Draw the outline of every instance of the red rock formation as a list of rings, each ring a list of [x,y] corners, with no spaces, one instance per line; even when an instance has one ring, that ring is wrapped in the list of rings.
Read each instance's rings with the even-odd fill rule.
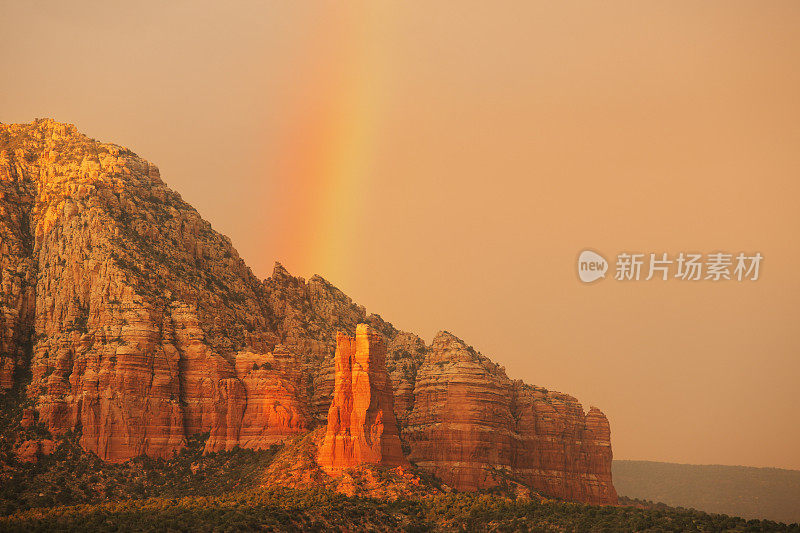
[[[55,450],[55,441],[48,439],[41,440],[27,440],[22,442],[15,450],[15,454],[20,462],[37,462],[39,455],[49,455]]]
[[[319,275],[306,280],[289,275],[278,263],[269,279],[258,281],[230,243],[162,181],[157,168],[124,148],[84,137],[71,125],[41,119],[29,124],[0,125],[0,392],[11,387],[29,363],[31,381],[23,384],[36,412],[25,414],[24,426],[40,421],[55,435],[81,429],[81,446],[108,461],[122,461],[141,454],[165,458],[177,452],[192,434],[209,433],[205,451],[229,450],[236,446],[261,448],[326,420],[330,408],[333,437],[325,450],[331,467],[361,460],[402,463],[396,425],[402,425],[416,460],[460,488],[478,488],[496,483],[500,469],[549,494],[589,501],[613,501],[608,423],[598,410],[585,415],[575,399],[508,380],[501,368],[450,338],[438,338],[430,349],[416,335],[402,332],[356,303]],[[359,323],[369,323],[375,333],[350,337],[337,337],[338,330],[352,332]],[[333,362],[336,344],[341,343],[342,362]],[[396,415],[391,412],[392,389],[396,399]]]
[[[333,357],[336,347],[336,336],[339,331],[353,332],[359,323],[367,323],[389,340],[388,357],[392,381],[395,386],[413,390],[413,371],[399,373],[392,370],[404,370],[403,360],[416,365],[405,350],[408,336],[414,338],[418,344],[413,351],[415,357],[419,360],[419,345],[424,351],[424,342],[412,334],[401,332],[375,314],[367,315],[365,308],[356,304],[341,291],[320,276],[314,276],[306,282],[303,278],[291,276],[280,263],[276,263],[271,277],[263,282],[264,297],[276,326],[280,342],[292,353],[303,359],[309,379],[308,385],[311,407],[310,416],[325,424],[334,389],[335,373]],[[405,341],[395,346],[394,340],[402,337]]]
[[[426,349],[424,341],[416,335],[406,332],[389,332],[395,334],[390,338],[387,348],[387,365],[394,393],[396,417],[401,424],[405,424],[414,404],[414,388],[417,369],[422,363]]]
[[[261,391],[250,390],[237,375],[233,363],[239,350],[266,354],[278,343],[263,302],[262,286],[234,251],[228,239],[218,234],[161,181],[157,168],[124,149],[85,138],[70,125],[44,120],[30,124],[0,125],[0,300],[0,388],[8,388],[19,359],[29,355],[32,378],[26,389],[43,423],[56,435],[81,427],[81,445],[107,461],[122,461],[141,454],[166,458],[181,448],[190,434],[209,432],[206,451],[228,450],[240,444],[239,437],[247,409],[248,392],[256,399]],[[275,433],[282,418],[272,417],[268,433]],[[258,415],[249,417],[248,425],[259,425]],[[295,422],[289,432],[303,430]],[[256,390],[262,383],[250,380]]]
[[[212,452],[233,449],[238,443],[240,425],[245,409],[247,396],[244,386],[237,377],[233,365],[214,351],[206,340],[197,318],[188,307],[177,307],[172,310],[173,327],[171,331],[174,337],[167,337],[167,346],[177,354],[180,388],[184,401],[183,420],[186,435],[209,432],[210,436],[205,445],[205,452]]]
[[[282,441],[289,436],[305,431],[308,427],[308,418],[304,402],[299,400],[304,396],[300,389],[302,385],[302,369],[295,358],[284,347],[278,347],[270,354],[260,354],[249,352],[240,352],[236,357],[236,374],[244,385],[247,395],[246,407],[241,424],[238,445],[244,448],[261,449]]]
[[[611,455],[609,424],[600,410],[592,409],[586,416],[577,400],[569,396],[532,387],[508,379],[502,369],[449,333],[443,332],[436,337],[417,376],[414,407],[402,436],[411,448],[409,459],[459,490],[473,490],[495,486],[507,479],[519,481],[547,495],[593,503],[617,503],[610,475]]]
[[[33,318],[36,278],[31,255],[32,239],[28,222],[28,214],[32,208],[32,190],[34,186],[23,174],[16,165],[6,165],[5,171],[0,163],[0,391],[13,387],[13,380],[16,367],[23,356],[23,348],[29,336]]]
[[[358,324],[354,338],[343,334],[337,335],[335,389],[328,415],[327,430],[317,458],[319,465],[327,471],[336,472],[361,464],[374,464],[400,466],[408,464],[402,453],[394,412],[393,392],[385,367],[386,348],[380,336],[366,324]]]
[[[513,455],[513,438],[509,429],[514,422],[510,407],[510,383],[494,364],[483,358],[454,337],[445,333],[439,333],[417,374],[414,407],[403,433],[404,440],[411,446],[410,460],[429,470],[449,484],[460,490],[474,490],[495,484],[489,465],[509,465]]]
[[[568,395],[529,386],[517,381],[514,385],[513,406],[515,423],[515,459],[510,465],[518,479],[545,494],[567,499],[597,504],[616,504],[617,496],[611,480],[611,462],[612,458],[609,424],[604,414],[593,406],[586,415],[581,405],[576,399]]]

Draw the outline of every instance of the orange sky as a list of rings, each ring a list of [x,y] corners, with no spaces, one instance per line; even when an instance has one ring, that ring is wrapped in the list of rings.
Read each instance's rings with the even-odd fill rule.
[[[233,8],[191,2],[124,5],[39,3],[0,6],[0,122],[25,122],[45,116],[75,124],[91,137],[123,144],[160,166],[163,178],[231,240],[259,276],[267,276],[276,258],[298,275],[322,274],[370,310],[430,340],[438,329],[450,330],[502,364],[513,377],[573,394],[586,405],[599,405],[610,418],[616,458],[800,468],[800,335],[798,331],[800,190],[800,4],[792,2],[480,3],[369,3],[357,8],[334,3],[242,3]],[[760,281],[751,284],[662,282],[580,284],[575,275],[574,258],[586,246],[602,252],[760,251],[765,257]]]

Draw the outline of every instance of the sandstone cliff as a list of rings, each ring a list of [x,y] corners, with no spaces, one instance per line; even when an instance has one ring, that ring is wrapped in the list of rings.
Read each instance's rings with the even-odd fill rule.
[[[292,276],[278,263],[269,279],[258,281],[230,243],[162,181],[157,168],[124,148],[90,139],[68,124],[41,119],[30,124],[0,125],[0,388],[24,387],[34,411],[24,420],[39,420],[56,436],[69,431],[79,433],[81,446],[108,461],[123,461],[141,454],[166,458],[184,446],[188,436],[207,433],[206,451],[264,447],[326,422],[336,382],[334,358],[338,332],[355,332],[357,324],[366,323],[385,339],[385,367],[393,389],[397,424],[413,459],[462,489],[491,486],[502,470],[552,495],[598,502],[614,501],[608,423],[598,410],[586,414],[573,398],[511,381],[494,364],[449,337],[438,337],[430,348],[417,336],[400,330],[366,310],[318,275],[306,280]]]
[[[409,459],[458,489],[471,490],[496,486],[508,480],[520,481],[548,495],[593,503],[616,503],[617,497],[611,482],[611,449],[609,425],[603,413],[593,407],[586,416],[577,400],[567,395],[534,387],[509,379],[501,368],[449,333],[441,332],[436,336],[417,374],[414,407],[402,436],[410,447]]]

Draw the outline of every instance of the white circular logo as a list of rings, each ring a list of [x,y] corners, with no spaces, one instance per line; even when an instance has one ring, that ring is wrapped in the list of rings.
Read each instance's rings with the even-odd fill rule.
[[[578,257],[578,275],[582,282],[589,283],[605,277],[608,268],[608,264],[604,257],[594,251],[588,250],[583,250]]]

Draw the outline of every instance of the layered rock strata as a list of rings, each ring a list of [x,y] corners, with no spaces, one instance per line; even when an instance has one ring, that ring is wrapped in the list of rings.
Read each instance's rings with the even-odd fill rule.
[[[497,486],[509,480],[519,481],[545,494],[562,498],[601,504],[616,503],[617,497],[611,482],[611,450],[609,424],[604,414],[594,407],[586,415],[577,400],[567,395],[530,386],[508,379],[504,370],[449,333],[441,332],[436,337],[417,373],[414,406],[402,436],[410,448],[409,459],[459,490],[473,490]]]

